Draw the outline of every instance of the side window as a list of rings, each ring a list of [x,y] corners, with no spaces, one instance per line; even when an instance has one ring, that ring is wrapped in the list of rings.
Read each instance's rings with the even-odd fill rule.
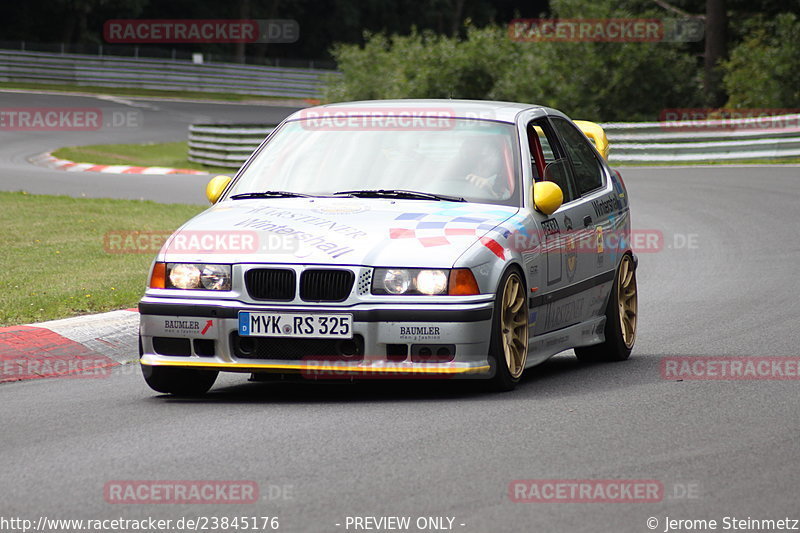
[[[545,118],[528,123],[527,132],[532,158],[533,171],[536,181],[545,180],[554,182],[561,188],[564,196],[564,203],[571,201],[577,196],[572,183],[569,163],[559,145],[549,123]]]
[[[577,193],[581,195],[601,187],[603,183],[602,176],[602,169],[595,153],[589,142],[580,131],[566,120],[559,118],[552,118],[554,127],[561,137],[565,145],[565,149],[573,165]]]

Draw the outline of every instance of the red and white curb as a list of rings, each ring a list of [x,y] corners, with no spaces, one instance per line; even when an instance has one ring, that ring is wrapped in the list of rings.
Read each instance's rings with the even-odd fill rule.
[[[49,153],[44,153],[32,157],[28,160],[35,165],[73,172],[97,172],[109,174],[134,174],[157,175],[182,174],[197,175],[208,175],[208,172],[198,170],[170,168],[166,167],[148,167],[117,165],[103,165],[88,163],[80,163],[58,158]]]
[[[50,377],[100,377],[108,375],[112,367],[138,360],[138,333],[139,313],[134,309],[130,309],[57,320],[27,325],[4,327],[0,328],[0,383],[14,381]]]

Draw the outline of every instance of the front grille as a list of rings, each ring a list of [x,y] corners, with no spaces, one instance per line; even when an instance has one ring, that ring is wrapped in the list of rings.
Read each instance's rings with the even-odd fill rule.
[[[295,272],[290,269],[251,269],[245,273],[245,282],[248,294],[255,300],[284,301],[288,301],[293,300],[295,295],[296,277]]]
[[[319,361],[320,357],[334,361],[363,361],[364,343],[362,335],[354,335],[353,339],[325,339],[279,338],[241,336],[234,332],[230,337],[231,351],[236,358],[243,359],[292,360],[302,360],[306,359]]]
[[[348,270],[334,270],[310,269],[303,272],[300,279],[300,298],[305,301],[321,302],[325,301],[330,302],[335,302],[344,301],[349,295],[352,289],[355,277],[354,273]]]

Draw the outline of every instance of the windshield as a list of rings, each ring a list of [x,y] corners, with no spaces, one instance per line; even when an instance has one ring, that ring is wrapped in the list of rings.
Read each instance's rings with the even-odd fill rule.
[[[428,130],[393,127],[386,121],[384,127],[354,128],[346,129],[320,126],[313,121],[299,120],[286,123],[273,136],[244,171],[228,193],[228,197],[266,191],[283,191],[310,195],[357,194],[357,191],[413,191],[462,198],[467,201],[519,206],[520,193],[516,137],[514,125],[487,121],[449,118],[446,127]]]

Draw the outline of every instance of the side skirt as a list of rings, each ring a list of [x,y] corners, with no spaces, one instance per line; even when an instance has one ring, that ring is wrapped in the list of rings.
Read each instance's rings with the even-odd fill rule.
[[[569,349],[576,347],[592,345],[601,343],[605,340],[603,332],[606,318],[603,316],[594,318],[588,321],[544,334],[530,338],[528,356],[525,367],[529,368],[542,363],[554,355]]]

